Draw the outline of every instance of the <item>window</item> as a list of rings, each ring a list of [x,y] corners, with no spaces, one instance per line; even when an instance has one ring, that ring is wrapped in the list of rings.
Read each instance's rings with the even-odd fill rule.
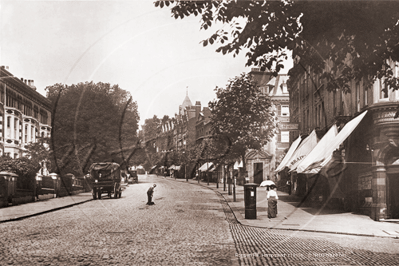
[[[336,98],[336,90],[334,90],[333,93],[333,115],[335,116],[337,113]]]
[[[281,85],[283,93],[289,93],[287,88],[287,84],[286,83],[282,83]]]
[[[38,106],[34,105],[34,118],[39,119],[39,114],[38,116],[39,112]]]
[[[389,89],[385,83],[383,79],[382,81],[380,78],[379,82],[380,92],[380,99],[387,99],[388,97],[388,93]]]
[[[23,106],[24,114],[24,115],[28,116],[32,116],[32,102],[29,102],[31,101],[25,99]]]
[[[360,105],[360,84],[358,81],[356,84],[356,111],[359,112],[361,108]]]
[[[3,103],[4,103],[4,90],[2,89],[0,89],[0,102]]]
[[[319,108],[319,125],[321,128],[322,124],[322,120],[323,114],[322,105],[320,105]]]
[[[42,109],[40,109],[40,112],[39,121],[44,124],[47,124],[48,120],[48,116],[47,111],[46,111]]]
[[[9,116],[7,116],[7,138],[11,138],[11,117]]]
[[[19,122],[17,118],[15,118],[14,121],[14,139],[18,139],[18,126]]]
[[[289,106],[283,105],[281,107],[281,116],[289,116]]]
[[[284,143],[289,143],[289,131],[281,131],[281,142]]]
[[[29,142],[28,141],[28,125],[25,125],[25,132],[24,130],[25,136],[25,143]]]

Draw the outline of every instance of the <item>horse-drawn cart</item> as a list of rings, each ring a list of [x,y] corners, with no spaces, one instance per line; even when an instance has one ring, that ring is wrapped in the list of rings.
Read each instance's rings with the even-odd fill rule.
[[[116,163],[112,162],[104,162],[102,163],[96,163],[92,164],[89,170],[90,177],[92,181],[92,189],[93,199],[101,199],[101,194],[106,193],[111,198],[113,195],[113,198],[120,198],[122,194],[120,165]]]

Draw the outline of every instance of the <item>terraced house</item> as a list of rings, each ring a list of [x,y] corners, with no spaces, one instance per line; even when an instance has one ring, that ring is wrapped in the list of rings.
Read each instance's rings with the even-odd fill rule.
[[[291,143],[295,143],[295,147],[291,147],[288,153],[292,156],[291,161],[296,160],[295,164],[285,165],[284,170],[279,173],[284,177],[291,180],[294,192],[300,195],[309,194],[310,198],[321,204],[334,201],[347,211],[357,211],[368,215],[375,220],[394,218],[399,218],[399,148],[399,119],[395,117],[399,103],[399,92],[385,86],[383,80],[377,80],[371,83],[364,79],[349,81],[350,93],[344,93],[340,90],[327,91],[326,81],[322,79],[310,69],[306,69],[289,85],[291,122],[299,123],[299,131],[291,131],[290,136]],[[307,143],[313,143],[313,147],[308,146],[310,152],[299,158],[303,154],[295,151],[306,148]],[[392,63],[395,77],[399,77],[399,68]],[[316,143],[308,138],[316,138]]]
[[[0,155],[7,155],[13,158],[23,157],[26,144],[37,141],[39,137],[50,137],[51,129],[51,120],[52,110],[50,101],[37,91],[33,81],[15,77],[8,71],[8,67],[2,66],[0,72],[0,126],[1,133],[0,140],[2,147],[0,150]]]

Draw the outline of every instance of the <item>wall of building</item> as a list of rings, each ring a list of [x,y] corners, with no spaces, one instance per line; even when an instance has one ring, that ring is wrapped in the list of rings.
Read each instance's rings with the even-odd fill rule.
[[[399,96],[399,92],[388,89],[386,93],[383,92],[384,85],[382,80],[376,80],[373,84],[369,84],[364,80],[354,80],[349,83],[350,93],[343,93],[339,90],[335,91],[327,91],[325,81],[318,79],[310,71],[298,78],[290,89],[291,113],[291,122],[300,122],[300,134],[307,134],[314,129],[319,129],[319,138],[334,124],[341,128],[349,121],[363,111],[369,110],[363,121],[347,140],[343,143],[344,159],[347,163],[342,181],[341,188],[345,193],[344,206],[346,210],[360,211],[369,215],[375,220],[399,217],[399,207],[395,207],[389,183],[399,186],[391,177],[398,171],[392,163],[399,155],[399,127],[399,120],[395,118]],[[395,68],[396,76],[399,77],[399,68]],[[294,140],[296,133],[292,132],[291,136]],[[309,82],[309,78],[313,79],[314,83]],[[325,109],[320,110],[321,104]]]
[[[13,76],[5,67],[1,67],[0,88],[0,102],[2,107],[0,120],[1,124],[1,141],[4,147],[0,152],[9,155],[10,157],[17,158],[23,155],[26,144],[37,141],[39,137],[50,137],[51,129],[51,104],[49,100],[37,92],[33,84],[33,80],[29,80],[19,79]]]

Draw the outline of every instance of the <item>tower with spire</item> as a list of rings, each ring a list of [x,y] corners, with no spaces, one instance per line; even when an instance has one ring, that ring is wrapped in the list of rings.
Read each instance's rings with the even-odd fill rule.
[[[188,96],[188,87],[186,87],[186,95],[184,100],[182,104],[182,105],[179,106],[179,115],[184,115],[184,111],[186,108],[190,108],[192,105],[192,103],[189,97]]]

